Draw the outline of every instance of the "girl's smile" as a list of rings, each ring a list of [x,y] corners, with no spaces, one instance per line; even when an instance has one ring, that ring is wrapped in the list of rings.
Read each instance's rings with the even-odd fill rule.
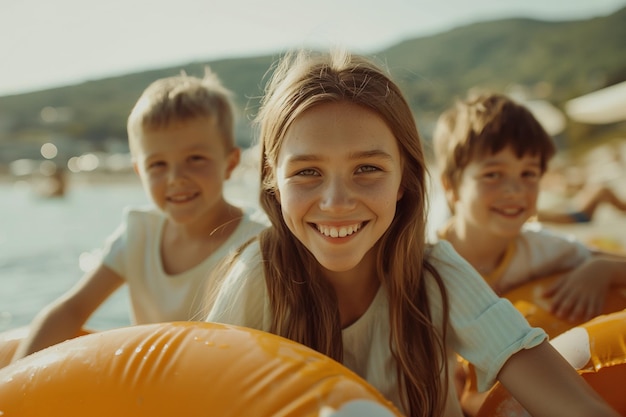
[[[365,223],[357,223],[352,225],[342,226],[334,226],[328,225],[312,224],[320,233],[327,237],[334,238],[343,238],[351,236],[359,231],[363,227]]]

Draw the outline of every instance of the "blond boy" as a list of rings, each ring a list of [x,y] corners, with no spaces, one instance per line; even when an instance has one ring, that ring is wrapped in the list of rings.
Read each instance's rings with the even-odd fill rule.
[[[127,209],[121,226],[107,239],[102,261],[95,269],[85,275],[74,287],[39,313],[31,325],[30,335],[18,348],[15,359],[75,336],[91,315],[111,294],[124,284],[128,285],[134,324],[198,319],[203,310],[204,294],[207,289],[207,277],[222,257],[264,228],[265,224],[253,221],[244,210],[228,202],[223,195],[224,184],[240,161],[240,149],[235,145],[234,132],[235,111],[230,93],[220,82],[216,75],[207,69],[204,79],[183,75],[160,79],[148,86],[130,113],[127,126],[133,165],[154,207]]]

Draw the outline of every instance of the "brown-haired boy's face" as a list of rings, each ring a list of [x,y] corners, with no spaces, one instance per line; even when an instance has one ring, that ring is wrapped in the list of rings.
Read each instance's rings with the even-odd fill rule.
[[[224,139],[214,118],[200,118],[176,122],[165,127],[144,129],[141,135],[137,138],[134,153],[135,169],[141,178],[144,188],[158,208],[172,220],[179,223],[186,223],[200,220],[211,212],[223,199],[223,184],[239,161],[239,149],[230,150],[226,148]]]
[[[463,222],[468,233],[480,233],[483,237],[487,236],[508,237],[517,236],[522,226],[529,218],[535,214],[541,175],[540,156],[527,155],[518,158],[511,147],[507,147],[495,154],[489,154],[477,157],[469,163],[463,172],[456,190],[452,192],[455,216]]]

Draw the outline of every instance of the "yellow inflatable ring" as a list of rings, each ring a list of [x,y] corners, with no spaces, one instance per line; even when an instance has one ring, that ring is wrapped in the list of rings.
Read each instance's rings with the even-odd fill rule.
[[[626,416],[626,397],[624,393],[624,381],[626,381],[626,310],[601,316],[569,330],[551,341],[552,345],[576,368],[581,375],[605,401],[623,416]],[[489,393],[477,414],[477,417],[518,417],[529,415],[501,384],[497,383]]]
[[[28,356],[0,369],[0,416],[5,417],[30,416],[98,417],[121,416],[133,417],[166,415],[177,416],[332,416],[336,411],[347,416],[343,410],[354,409],[357,414],[369,413],[378,416],[400,416],[399,412],[379,392],[358,376],[340,364],[307,347],[271,334],[243,328],[202,322],[175,322],[134,326],[98,332],[69,340]]]

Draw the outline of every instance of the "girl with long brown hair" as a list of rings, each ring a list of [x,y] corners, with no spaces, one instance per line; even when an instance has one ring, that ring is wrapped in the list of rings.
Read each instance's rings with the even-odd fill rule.
[[[448,388],[456,351],[476,366],[480,386],[485,390],[498,378],[536,416],[569,415],[615,416],[556,351],[547,343],[544,331],[530,326],[511,304],[494,294],[475,271],[445,241],[429,247],[425,243],[427,169],[414,117],[398,86],[378,67],[366,59],[343,52],[320,54],[302,52],[287,54],[275,70],[259,111],[261,160],[261,204],[273,225],[240,249],[226,263],[220,292],[216,296],[207,320],[269,331],[311,347],[346,365],[378,389],[403,412],[411,416],[462,416],[454,388]]]

